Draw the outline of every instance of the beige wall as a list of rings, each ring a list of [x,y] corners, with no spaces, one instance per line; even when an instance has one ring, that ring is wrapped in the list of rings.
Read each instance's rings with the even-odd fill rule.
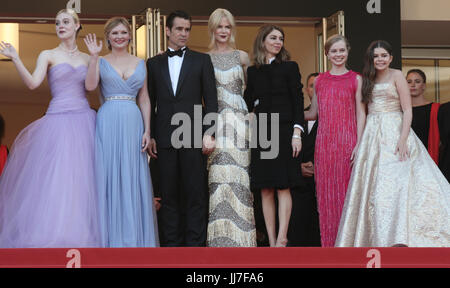
[[[406,20],[423,21],[450,21],[450,0],[401,0],[401,18],[404,22]]]

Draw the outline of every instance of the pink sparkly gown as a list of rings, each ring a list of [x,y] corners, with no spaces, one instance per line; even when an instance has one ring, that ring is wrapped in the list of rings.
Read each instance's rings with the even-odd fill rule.
[[[357,130],[355,96],[358,84],[356,72],[350,71],[342,75],[333,75],[328,72],[321,74],[316,81],[316,93],[318,104],[318,113],[319,123],[315,148],[315,174],[322,247],[334,247],[346,194],[348,184],[351,174],[351,155],[357,140]]]

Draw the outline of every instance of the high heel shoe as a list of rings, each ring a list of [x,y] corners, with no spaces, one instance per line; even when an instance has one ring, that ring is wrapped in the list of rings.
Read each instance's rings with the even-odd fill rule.
[[[277,242],[275,247],[287,247],[289,243],[288,239],[285,239],[279,242]]]

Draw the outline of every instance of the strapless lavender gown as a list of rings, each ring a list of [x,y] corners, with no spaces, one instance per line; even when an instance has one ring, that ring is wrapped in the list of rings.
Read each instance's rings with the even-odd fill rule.
[[[45,116],[27,126],[18,136],[13,145],[3,174],[0,179],[0,248],[46,248],[69,247],[100,247],[100,240],[94,172],[94,154],[95,112],[90,108],[85,95],[84,82],[87,70],[86,66],[73,67],[65,62],[54,66],[48,71],[48,81],[51,89],[52,99]]]

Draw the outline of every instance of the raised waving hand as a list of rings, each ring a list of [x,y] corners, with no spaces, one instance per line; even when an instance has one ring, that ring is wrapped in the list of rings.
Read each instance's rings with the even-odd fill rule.
[[[9,43],[2,41],[0,44],[0,54],[11,59],[13,59],[18,58],[18,54],[14,46]]]
[[[102,46],[103,46],[101,39],[99,43],[97,41],[96,35],[94,34],[87,34],[84,39],[84,41],[89,51],[89,52],[92,56],[97,55],[97,57],[102,50]]]

